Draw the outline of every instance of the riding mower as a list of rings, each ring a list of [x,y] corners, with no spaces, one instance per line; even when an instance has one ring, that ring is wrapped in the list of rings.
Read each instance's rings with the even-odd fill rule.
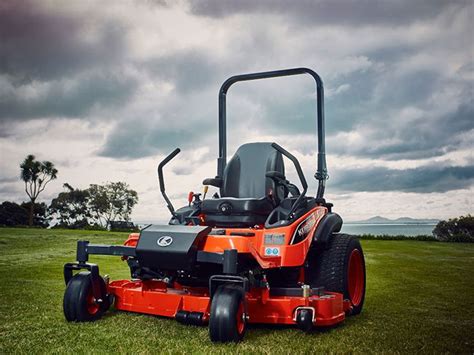
[[[158,165],[158,174],[160,189],[171,215],[169,225],[149,225],[138,233],[132,233],[122,246],[98,245],[83,241],[77,241],[77,262],[64,264],[66,289],[63,304],[65,318],[69,321],[81,322],[98,320],[112,304],[116,310],[127,311],[174,318],[181,323],[195,325],[208,325],[210,338],[214,342],[237,342],[242,339],[249,323],[295,325],[307,332],[314,327],[331,327],[343,321],[347,315],[358,315],[363,307],[366,283],[364,255],[359,241],[353,236],[339,233],[343,222],[340,216],[332,211],[333,205],[324,199],[325,182],[328,177],[325,158],[323,84],[318,74],[307,68],[290,69],[233,76],[224,82],[219,93],[219,156],[217,162],[217,176],[203,181],[205,195],[190,193],[187,206],[175,210],[165,191],[163,167],[181,151],[177,148]],[[294,75],[310,74],[316,82],[318,148],[316,177],[318,184],[316,197],[307,196],[308,185],[300,165],[295,156],[276,143],[250,143],[242,145],[228,162],[226,156],[226,95],[231,85],[238,82]],[[100,276],[98,266],[88,262],[90,255],[117,255],[127,262],[131,272],[131,279],[111,281],[108,276]],[[286,179],[284,157],[293,163],[299,179],[300,187]],[[210,198],[205,198],[209,185],[220,189]]]

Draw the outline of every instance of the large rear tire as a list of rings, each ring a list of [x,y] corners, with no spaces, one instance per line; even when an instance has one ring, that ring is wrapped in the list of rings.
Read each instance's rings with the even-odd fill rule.
[[[93,296],[90,272],[79,272],[69,281],[65,291],[63,302],[63,309],[66,320],[72,322],[84,322],[98,320],[106,312],[110,304],[106,292],[106,286],[104,280],[99,276],[99,281],[101,292],[101,301],[96,300]]]
[[[228,285],[221,285],[216,290],[212,300],[209,324],[209,333],[211,341],[216,342],[238,342],[242,340],[245,334],[247,321],[244,311],[243,289],[239,287]]]
[[[364,255],[359,241],[355,236],[344,234],[334,234],[330,239],[326,247],[322,246],[318,249],[312,251],[309,255],[305,273],[307,282],[313,287],[324,287],[326,291],[342,293],[344,298],[350,301],[352,306],[351,314],[355,315],[361,313],[365,299],[366,281],[366,275]]]

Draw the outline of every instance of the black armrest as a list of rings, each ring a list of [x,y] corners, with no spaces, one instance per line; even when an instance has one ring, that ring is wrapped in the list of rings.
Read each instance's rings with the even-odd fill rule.
[[[203,185],[210,185],[216,187],[221,188],[223,184],[223,179],[219,177],[214,177],[216,178],[207,178],[203,180]]]
[[[286,180],[286,179],[285,175],[280,172],[276,171],[270,171],[266,172],[266,177],[273,179],[275,179]]]

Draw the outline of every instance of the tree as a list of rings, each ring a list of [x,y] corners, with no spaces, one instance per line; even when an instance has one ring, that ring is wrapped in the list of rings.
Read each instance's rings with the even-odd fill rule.
[[[20,165],[21,171],[21,178],[25,184],[25,191],[30,199],[28,224],[32,227],[34,220],[34,214],[35,202],[40,193],[44,190],[49,182],[57,178],[58,170],[55,168],[53,163],[46,161],[41,162],[36,160],[34,155],[28,155]]]
[[[16,203],[14,202],[4,201],[0,206],[0,225],[6,226],[10,226],[25,225],[28,223],[28,211]]]
[[[470,215],[462,216],[458,218],[449,219],[448,221],[441,221],[438,223],[433,231],[434,236],[441,241],[452,242],[474,242],[474,217]]]
[[[24,226],[28,224],[29,218],[30,202],[24,202],[20,205],[14,202],[4,201],[0,206],[0,225],[7,226]],[[46,227],[48,224],[48,220],[46,216],[46,204],[42,203],[36,203],[34,208],[35,212],[33,223],[34,226]]]
[[[47,216],[48,208],[46,204],[47,203],[42,202],[40,203],[34,203],[33,212],[34,210],[32,226],[44,227],[42,228],[48,227],[49,223],[49,217]],[[31,202],[23,202],[20,206],[27,211],[31,211]],[[22,224],[25,225],[26,223]]]
[[[56,222],[56,227],[73,228],[83,228],[95,225],[105,228],[112,227],[113,223],[119,221],[129,222],[132,209],[138,201],[138,194],[133,190],[131,190],[127,184],[123,182],[112,182],[104,185],[91,184],[89,188],[84,190],[75,189],[70,185],[66,183],[63,186],[66,190],[53,199],[49,208],[49,212]]]
[[[110,182],[104,185],[91,184],[88,190],[89,196],[89,200],[88,204],[90,213],[90,217],[94,219],[99,224],[105,227],[110,227],[111,223],[118,220],[119,218],[125,221],[129,221],[132,209],[138,201],[138,196],[137,192],[129,188],[129,185],[124,182]]]
[[[82,228],[89,225],[88,220],[90,216],[88,208],[88,203],[89,195],[88,190],[75,189],[67,183],[62,186],[67,190],[60,193],[57,197],[53,199],[49,208],[49,214],[58,222],[56,226],[68,228]]]

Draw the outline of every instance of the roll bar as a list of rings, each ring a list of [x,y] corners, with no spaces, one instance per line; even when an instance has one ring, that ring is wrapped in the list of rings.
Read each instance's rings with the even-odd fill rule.
[[[245,74],[233,76],[226,80],[222,85],[219,91],[219,155],[217,163],[217,177],[223,177],[224,171],[227,161],[226,121],[226,97],[228,90],[233,84],[237,82],[288,76],[307,74],[311,75],[315,81],[316,85],[317,115],[317,131],[318,143],[317,170],[314,176],[319,181],[317,198],[323,198],[325,186],[325,180],[328,178],[325,154],[324,107],[324,94],[323,83],[319,75],[311,69],[302,67],[282,70]]]

